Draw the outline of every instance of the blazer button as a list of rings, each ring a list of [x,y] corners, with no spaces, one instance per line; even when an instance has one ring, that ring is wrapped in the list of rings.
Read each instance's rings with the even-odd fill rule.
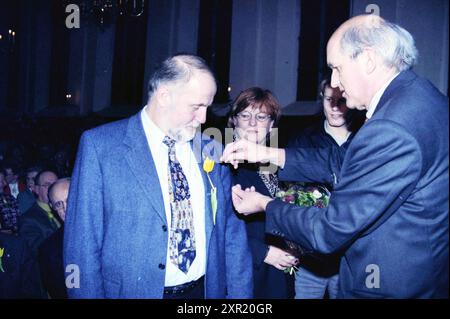
[[[168,226],[164,225],[163,224],[162,229],[164,232],[167,232],[167,227]]]
[[[160,264],[158,265],[159,269],[165,269],[165,265],[164,264]]]

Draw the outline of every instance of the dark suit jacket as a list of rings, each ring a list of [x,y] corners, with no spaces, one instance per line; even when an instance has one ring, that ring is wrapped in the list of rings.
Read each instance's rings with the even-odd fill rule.
[[[157,173],[141,121],[139,113],[130,118],[102,126],[86,132],[82,135],[72,177],[65,223],[64,246],[64,263],[78,265],[80,276],[80,288],[69,289],[68,296],[74,298],[163,298],[168,240],[168,230],[162,192]],[[206,147],[218,150],[223,149],[218,143],[198,134],[192,143],[199,165],[205,187],[205,213],[206,255],[205,298],[252,298],[252,266],[244,223],[234,213],[231,200],[231,177],[228,167],[218,164],[219,153],[214,152],[216,163],[210,177],[217,190],[218,209],[214,225],[210,198],[211,188],[206,175],[202,168],[202,154]]]
[[[267,252],[268,245],[280,246],[279,239],[273,236],[267,236],[265,232],[265,213],[262,212],[257,214],[243,217],[246,224],[248,238],[252,254],[254,280],[254,298],[261,299],[282,299],[293,298],[294,294],[294,276],[287,274],[280,270],[264,262]],[[267,196],[270,196],[269,192],[253,166],[240,166],[238,170],[233,170],[233,184],[239,184],[244,188],[254,186],[257,191]]]
[[[40,284],[39,270],[37,262],[33,256],[28,246],[24,240],[18,236],[14,235],[6,234],[0,232],[0,246],[3,250],[3,254],[1,261],[4,272],[0,270],[0,299],[37,298],[45,298],[46,296],[41,289]]]
[[[399,74],[390,84],[381,98],[374,115],[359,131],[349,146],[342,163],[342,167],[333,172],[329,171],[328,175],[338,175],[339,181],[331,195],[330,203],[327,209],[294,207],[276,200],[267,206],[267,231],[281,234],[299,243],[309,250],[328,253],[341,249],[346,250],[340,266],[340,296],[346,298],[448,298],[448,210],[449,200],[448,185],[449,181],[448,134],[448,99],[427,81],[419,77],[410,70]],[[307,150],[286,150],[286,165],[279,175],[295,176],[301,169],[303,162],[313,172],[312,166],[323,164],[318,156],[314,157],[315,163],[307,154]],[[325,172],[327,167],[338,166],[327,164],[316,170]]]
[[[66,299],[67,297],[63,264],[63,242],[64,228],[61,227],[41,244],[38,256],[40,272],[43,285],[49,295],[53,299]]]
[[[37,257],[38,249],[42,242],[55,232],[57,229],[56,227],[49,219],[46,212],[36,203],[26,212],[20,216],[19,221],[19,233],[22,238],[26,241],[32,250],[33,254]]]
[[[19,206],[20,214],[23,214],[36,203],[36,198],[33,192],[26,188],[24,191],[20,192],[17,198],[17,201]]]

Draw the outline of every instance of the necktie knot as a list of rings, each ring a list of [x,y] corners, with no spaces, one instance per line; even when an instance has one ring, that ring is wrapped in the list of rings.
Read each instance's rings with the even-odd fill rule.
[[[173,148],[175,144],[175,140],[169,137],[170,136],[165,136],[163,140],[163,142],[169,149],[169,150]]]

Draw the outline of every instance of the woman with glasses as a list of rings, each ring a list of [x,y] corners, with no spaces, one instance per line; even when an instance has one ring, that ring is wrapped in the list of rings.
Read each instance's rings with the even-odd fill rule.
[[[265,213],[263,212],[245,218],[247,233],[252,253],[254,282],[254,298],[262,298],[281,299],[293,297],[293,277],[283,272],[286,268],[296,265],[299,260],[276,246],[281,245],[280,240],[265,233]],[[228,120],[228,126],[234,129],[233,140],[245,139],[256,143],[267,144],[273,129],[276,125],[280,115],[280,106],[274,95],[268,90],[257,87],[252,87],[241,92],[232,105]],[[239,184],[244,188],[254,187],[259,193],[274,197],[278,191],[278,180],[275,172],[271,172],[268,166],[262,163],[239,165],[238,169],[233,171],[233,185]]]

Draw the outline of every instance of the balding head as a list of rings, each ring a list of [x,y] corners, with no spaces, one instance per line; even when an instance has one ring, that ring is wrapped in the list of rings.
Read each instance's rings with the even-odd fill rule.
[[[161,85],[185,83],[189,82],[189,81],[194,74],[199,72],[208,74],[215,82],[215,79],[212,71],[206,63],[205,60],[198,56],[186,54],[176,54],[163,61],[156,69],[153,73],[149,81],[148,88],[148,97],[150,101],[153,94]]]
[[[48,196],[49,200],[49,204],[58,214],[60,218],[64,221],[65,219],[65,214],[67,205],[67,201],[70,185],[70,178],[64,178],[56,181],[49,189]]]
[[[327,63],[332,70],[331,87],[339,87],[347,101],[348,108],[367,109],[377,91],[391,79],[396,73],[412,68],[417,58],[417,53],[412,36],[405,30],[399,26],[391,23],[376,15],[364,15],[354,17],[346,21],[334,32],[327,45]]]
[[[407,70],[414,66],[417,60],[418,54],[412,35],[407,31],[398,25],[391,23],[380,17],[373,14],[356,16],[344,22],[333,34],[329,41],[329,45],[338,45],[342,53],[352,59],[354,59],[362,53],[364,49],[369,48],[373,49],[380,57],[387,68],[394,68],[398,71]]]

